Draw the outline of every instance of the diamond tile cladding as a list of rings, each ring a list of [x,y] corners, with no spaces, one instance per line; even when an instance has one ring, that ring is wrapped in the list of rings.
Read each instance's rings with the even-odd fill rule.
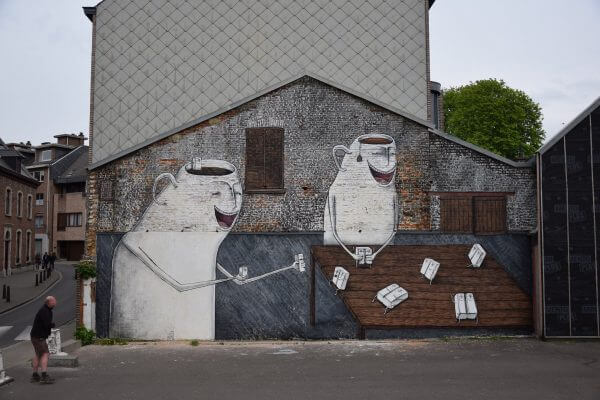
[[[105,0],[97,5],[94,110],[93,162],[98,162],[205,115],[222,109],[271,86],[309,72],[426,120],[427,93],[425,12],[427,7],[423,0],[240,0],[210,1],[173,0]]]

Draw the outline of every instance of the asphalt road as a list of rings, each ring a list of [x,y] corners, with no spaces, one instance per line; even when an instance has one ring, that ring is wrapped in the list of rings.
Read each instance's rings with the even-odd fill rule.
[[[56,297],[58,303],[53,313],[55,325],[59,326],[75,318],[75,282],[72,264],[55,263],[55,269],[61,272],[62,276],[62,280],[49,290],[43,294],[41,298],[0,315],[0,348],[8,346],[17,342],[14,339],[24,331],[27,327],[32,325],[35,315],[43,303],[46,296],[51,295]]]
[[[29,383],[30,370],[24,364],[7,370],[15,382],[0,388],[0,399],[62,399],[110,400],[225,399],[264,400],[299,399],[306,400],[333,399],[506,400],[559,399],[600,400],[600,342],[543,342],[532,339],[464,340],[430,341],[262,343],[202,343],[196,347],[186,343],[136,343],[125,346],[88,346],[78,350],[80,367],[76,369],[51,369],[50,373],[58,380],[52,386]]]

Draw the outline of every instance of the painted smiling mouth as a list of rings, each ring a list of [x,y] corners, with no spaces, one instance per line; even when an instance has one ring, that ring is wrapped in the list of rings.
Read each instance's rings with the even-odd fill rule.
[[[373,177],[377,182],[378,183],[382,185],[388,185],[392,180],[395,174],[395,165],[391,170],[387,171],[384,171],[380,170],[375,167],[369,162],[368,164],[371,174]]]
[[[238,212],[226,212],[222,210],[215,206],[214,205],[216,219],[220,227],[224,229],[231,229],[232,226],[237,218]]]

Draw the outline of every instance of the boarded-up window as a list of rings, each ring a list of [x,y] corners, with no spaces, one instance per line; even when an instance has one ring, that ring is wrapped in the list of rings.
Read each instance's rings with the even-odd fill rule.
[[[506,232],[506,198],[504,193],[468,193],[459,195],[450,193],[444,193],[440,198],[440,212],[441,222],[440,227],[442,231],[449,232],[455,232],[485,234],[503,233]]]
[[[57,218],[57,230],[60,231],[64,231],[67,225],[67,218],[68,214],[64,213],[58,213]]]
[[[441,198],[441,229],[446,232],[472,232],[472,222],[473,220],[471,202],[471,198],[467,197],[462,198]]]
[[[284,188],[284,181],[283,183],[284,171],[283,147],[284,141],[284,130],[281,128],[246,128],[246,157],[245,192],[282,192]]]
[[[474,220],[475,222],[474,233],[501,233],[506,232],[506,204],[505,197],[478,197],[473,197],[474,205]]]

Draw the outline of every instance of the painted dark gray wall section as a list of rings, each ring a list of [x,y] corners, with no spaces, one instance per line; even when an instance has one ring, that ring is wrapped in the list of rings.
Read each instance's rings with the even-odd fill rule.
[[[334,295],[335,291],[320,272],[316,275],[317,323],[313,329],[309,322],[310,260],[310,249],[312,245],[319,245],[323,243],[323,234],[233,234],[228,236],[221,246],[218,255],[218,262],[232,273],[241,265],[247,265],[250,277],[262,274],[292,263],[294,253],[303,253],[307,263],[307,272],[287,271],[257,282],[242,286],[230,282],[216,286],[216,339],[275,339],[312,338],[316,339],[343,338],[353,338],[357,336],[358,326],[340,298]]]
[[[109,337],[109,332],[110,311],[111,297],[112,273],[112,262],[114,250],[118,244],[124,233],[99,233],[97,236],[97,259],[96,263],[97,267],[96,294],[96,333],[98,337]]]
[[[231,282],[216,286],[216,306],[215,336],[217,340],[270,339],[338,339],[358,337],[358,327],[351,314],[320,271],[316,275],[316,326],[311,328],[309,321],[310,261],[310,246],[322,244],[323,236],[319,233],[293,234],[278,233],[274,234],[230,234],[222,244],[218,254],[218,262],[234,275],[240,266],[248,266],[250,278],[290,264],[295,253],[304,253],[308,268],[305,273],[290,270],[247,285],[240,286]],[[522,234],[483,236],[430,233],[398,233],[394,241],[396,245],[472,244],[478,242],[500,263],[526,293],[531,294],[531,258],[529,236]],[[98,337],[107,337],[110,308],[110,291],[112,268],[112,254],[123,233],[104,233],[97,236],[98,255],[97,264],[98,271],[97,286],[96,324]],[[525,334],[530,332],[498,329],[395,329],[367,331],[367,339],[472,335]]]

